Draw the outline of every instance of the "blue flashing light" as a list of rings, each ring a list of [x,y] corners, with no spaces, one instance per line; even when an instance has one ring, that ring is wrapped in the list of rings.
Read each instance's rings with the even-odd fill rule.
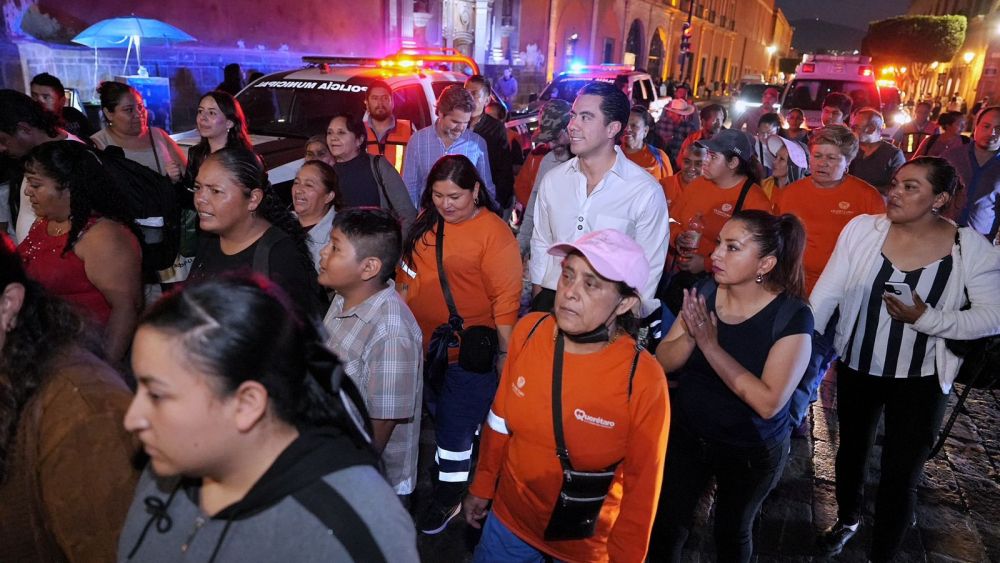
[[[575,73],[580,73],[584,71],[586,66],[583,61],[578,59],[574,59],[570,64],[569,68],[570,72]]]

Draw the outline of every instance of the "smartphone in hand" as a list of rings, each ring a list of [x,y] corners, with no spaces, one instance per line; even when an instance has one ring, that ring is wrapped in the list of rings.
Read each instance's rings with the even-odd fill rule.
[[[911,307],[915,305],[912,291],[908,284],[901,282],[888,282],[884,284],[884,293],[895,297],[905,305]]]

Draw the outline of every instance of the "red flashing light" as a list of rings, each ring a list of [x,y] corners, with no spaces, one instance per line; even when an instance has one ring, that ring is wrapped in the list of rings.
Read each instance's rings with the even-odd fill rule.
[[[813,63],[805,63],[801,65],[801,72],[806,73],[810,73],[815,72],[815,64]]]
[[[858,75],[865,77],[869,77],[873,76],[873,70],[871,66],[860,66],[858,70]]]

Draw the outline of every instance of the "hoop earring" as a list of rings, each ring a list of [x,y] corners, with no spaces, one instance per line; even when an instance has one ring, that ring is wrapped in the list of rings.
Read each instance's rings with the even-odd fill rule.
[[[763,274],[759,273],[756,276],[755,281],[757,284],[761,284],[763,281]]]
[[[933,215],[938,216],[941,212],[941,208],[937,207],[932,207],[931,212]]]

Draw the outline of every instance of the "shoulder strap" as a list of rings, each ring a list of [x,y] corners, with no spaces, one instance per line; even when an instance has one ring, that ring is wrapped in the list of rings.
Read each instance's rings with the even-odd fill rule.
[[[460,315],[455,304],[444,266],[443,259],[444,221],[442,217],[438,219],[436,238],[436,259],[439,278],[445,301],[448,307],[450,316],[449,322],[455,330],[462,330],[464,321]]]
[[[380,161],[383,157],[379,155],[375,155],[370,158],[370,164],[374,178],[387,205],[390,211],[396,212],[395,211],[394,207],[388,195],[380,168]]]
[[[647,149],[652,155],[660,168],[664,168],[664,163],[661,151],[656,148],[652,146],[647,144],[646,147]]]
[[[386,560],[369,528],[354,509],[336,490],[323,480],[320,479],[310,485],[299,490],[292,495],[301,505],[323,523],[348,552],[352,561],[363,562],[384,563]]]
[[[733,214],[734,215],[742,210],[746,198],[754,182],[749,178],[746,179],[742,187],[735,206]]]
[[[637,344],[636,349],[631,366],[631,368],[628,383],[628,396],[630,400],[633,388],[633,382],[642,349],[642,347]]]
[[[270,276],[269,259],[272,250],[276,243],[282,239],[285,233],[275,226],[271,226],[258,241],[254,251],[252,270],[256,273],[266,276]]]
[[[553,361],[552,386],[552,407],[551,405],[556,452],[564,471],[569,471],[573,469],[565,442],[563,430],[562,409],[562,379],[564,348],[564,336],[560,330],[556,338],[555,349]]]
[[[153,154],[157,167],[157,171],[162,175],[163,173],[154,139],[154,129],[151,127],[149,127],[147,133],[149,137],[152,150]]]

